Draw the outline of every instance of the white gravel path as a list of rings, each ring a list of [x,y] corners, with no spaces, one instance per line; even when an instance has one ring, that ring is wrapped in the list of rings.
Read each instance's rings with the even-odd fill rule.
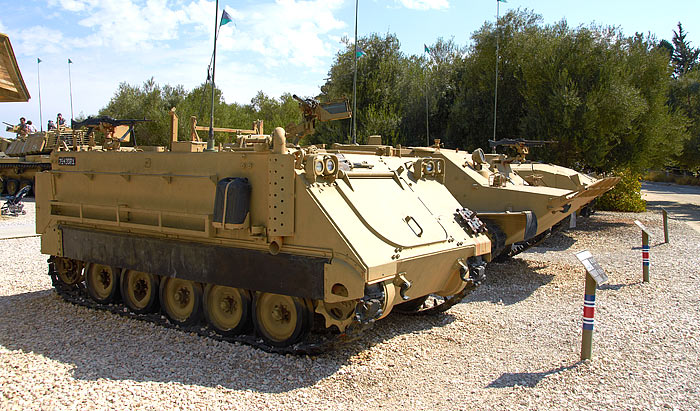
[[[46,257],[39,253],[39,238],[0,240],[0,409],[377,409],[688,409],[700,409],[700,235],[679,221],[671,220],[671,244],[658,244],[663,237],[658,213],[629,214],[600,212],[588,219],[579,219],[577,230],[559,233],[536,248],[506,263],[490,265],[486,284],[444,315],[428,318],[393,315],[381,321],[360,340],[315,358],[273,355],[245,346],[228,344],[68,304],[52,293],[46,270]],[[607,271],[611,281],[599,290],[592,362],[579,363],[584,272],[572,253],[589,248]],[[640,232],[632,222],[637,217],[653,231],[651,283],[641,284]]]

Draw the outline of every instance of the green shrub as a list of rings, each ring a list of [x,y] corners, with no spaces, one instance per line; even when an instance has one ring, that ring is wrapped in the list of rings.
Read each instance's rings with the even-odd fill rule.
[[[642,212],[646,210],[646,201],[641,198],[641,174],[633,172],[628,169],[624,169],[613,173],[621,179],[614,188],[599,198],[595,208],[602,210],[632,212]]]

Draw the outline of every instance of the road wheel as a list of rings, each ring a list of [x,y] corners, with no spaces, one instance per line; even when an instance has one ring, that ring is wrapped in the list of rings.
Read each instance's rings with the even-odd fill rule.
[[[119,276],[121,270],[111,266],[93,263],[89,263],[86,268],[85,273],[87,288],[88,292],[92,299],[101,304],[107,304],[116,301],[119,296]]]
[[[154,311],[157,305],[159,290],[159,281],[158,277],[152,274],[133,270],[126,270],[123,274],[121,281],[121,294],[124,302],[134,313],[146,313]]]
[[[201,319],[202,311],[202,290],[199,284],[191,281],[175,278],[168,277],[163,279],[160,284],[160,296],[161,306],[167,317],[174,323],[180,325],[191,325],[196,323]]]
[[[209,285],[205,288],[204,297],[204,313],[208,323],[220,334],[226,336],[230,336],[239,334],[249,329],[251,322],[250,310],[251,306],[251,296],[249,291],[241,289],[217,285]]]
[[[63,257],[55,257],[54,261],[56,270],[58,274],[58,277],[63,284],[68,286],[72,286],[79,283],[84,280],[83,273],[84,262]]]
[[[19,190],[19,181],[16,179],[11,178],[6,180],[5,186],[6,192],[8,196],[14,196]]]
[[[303,339],[310,330],[313,323],[313,312],[311,302],[301,298],[263,292],[256,294],[254,304],[255,308],[254,321],[256,332],[271,345],[281,347],[291,345]]]

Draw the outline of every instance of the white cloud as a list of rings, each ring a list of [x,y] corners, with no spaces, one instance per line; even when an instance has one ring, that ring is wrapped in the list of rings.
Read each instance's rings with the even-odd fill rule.
[[[41,58],[42,101],[45,121],[48,113],[69,112],[67,57],[73,59],[72,78],[75,113],[93,114],[106,105],[121,81],[139,86],[152,75],[159,84],[183,84],[188,90],[204,82],[212,50],[215,2],[211,0],[45,0],[59,17],[54,19],[38,18],[8,28],[25,79],[33,97],[29,103],[3,107],[9,119],[23,115],[38,121],[37,57]],[[316,95],[335,52],[343,46],[338,40],[348,26],[337,17],[345,0],[266,0],[259,2],[229,1],[223,2],[234,22],[221,27],[218,45],[216,81],[228,102],[248,103],[259,90],[276,98],[284,92],[292,92],[302,95]]]
[[[93,3],[92,1],[78,0],[50,0],[48,5],[53,7],[58,6],[68,11],[75,12],[82,11],[89,7]]]
[[[449,8],[448,0],[395,0],[405,7],[411,9],[421,10],[440,9],[444,9]]]
[[[264,57],[265,64],[278,65],[284,62],[296,65],[316,66],[325,58],[332,56],[338,50],[337,35],[331,35],[336,30],[347,26],[333,14],[343,5],[343,0],[277,0],[267,3],[258,3],[245,8],[226,8],[234,21],[220,29],[219,45],[221,50],[236,51],[249,51]],[[212,35],[214,1],[200,0],[186,2],[162,0],[49,0],[49,4],[80,16],[79,25],[87,29],[90,33],[81,38],[65,38],[60,32],[56,32],[67,48],[82,48],[100,46],[121,51],[162,47],[165,42],[179,40],[181,44],[199,39],[203,35],[208,36],[211,43]],[[33,45],[30,49],[57,51],[60,45],[55,37],[51,38],[32,35],[33,28],[18,36],[23,39],[31,40]]]
[[[10,40],[17,43],[15,53],[21,52],[22,54],[27,55],[48,54],[61,52],[66,48],[64,34],[57,30],[42,26],[36,26],[21,30]]]
[[[310,0],[306,1],[278,0],[273,4],[258,5],[250,9],[235,10],[234,20],[236,27],[224,26],[221,31],[220,42],[223,50],[250,51],[265,56],[265,64],[274,66],[286,63],[313,68],[321,64],[321,59],[332,56],[338,48],[336,37],[330,33],[343,28],[347,25],[335,17],[334,12],[342,6],[342,0]]]

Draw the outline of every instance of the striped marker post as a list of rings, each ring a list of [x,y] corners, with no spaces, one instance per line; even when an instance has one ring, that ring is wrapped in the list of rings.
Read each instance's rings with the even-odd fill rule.
[[[649,270],[650,264],[650,258],[649,251],[650,253],[649,240],[650,235],[649,230],[638,220],[633,221],[642,231],[642,256],[643,278],[643,282],[647,284],[650,280]]]
[[[594,325],[595,301],[595,295],[597,286],[596,282],[590,274],[586,272],[583,318],[582,344],[581,347],[581,360],[591,359],[592,353],[592,340]]]
[[[664,243],[668,244],[669,242],[668,221],[668,214],[666,210],[662,209],[663,224],[664,234]]]
[[[642,253],[643,275],[643,282],[647,284],[650,280],[650,276],[649,272],[650,266],[650,257],[649,253],[650,251],[649,240],[649,236],[647,232],[643,230],[642,233]]]
[[[581,354],[581,360],[591,359],[592,349],[592,340],[594,325],[595,301],[595,297],[597,286],[608,281],[608,277],[603,269],[592,254],[589,251],[585,250],[575,254],[586,270],[583,318]]]

